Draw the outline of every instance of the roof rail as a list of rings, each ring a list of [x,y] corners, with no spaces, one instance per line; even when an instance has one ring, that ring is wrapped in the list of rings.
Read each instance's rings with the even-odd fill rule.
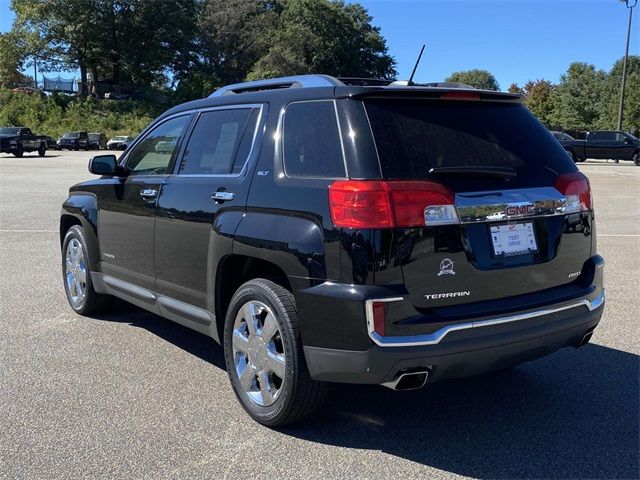
[[[387,86],[391,84],[394,80],[388,80],[376,78],[352,77],[337,77],[337,79],[346,85],[357,86]]]
[[[209,97],[217,97],[226,95],[265,90],[272,90],[284,88],[302,88],[321,87],[344,86],[343,82],[331,76],[318,74],[312,74],[308,75],[303,75],[252,81],[229,85],[220,88],[212,93]]]

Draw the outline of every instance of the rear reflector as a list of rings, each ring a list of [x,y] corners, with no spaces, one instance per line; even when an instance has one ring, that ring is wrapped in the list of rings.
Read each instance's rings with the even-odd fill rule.
[[[384,302],[373,302],[373,313],[374,329],[378,334],[383,335],[385,334],[385,317]]]
[[[459,223],[454,203],[454,195],[448,188],[439,183],[427,181],[382,181],[376,180],[366,181],[348,180],[333,182],[329,188],[329,200],[333,224],[338,227],[355,228],[390,228],[455,224]]]
[[[566,197],[565,206],[565,213],[570,213],[591,210],[593,206],[592,196],[589,182],[587,177],[579,171],[565,174],[559,176],[556,181],[555,188]]]

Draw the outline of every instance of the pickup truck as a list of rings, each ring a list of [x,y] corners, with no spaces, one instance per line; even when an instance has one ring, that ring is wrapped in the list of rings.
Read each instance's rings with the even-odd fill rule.
[[[16,157],[22,157],[25,152],[38,152],[38,155],[42,157],[46,154],[47,146],[47,141],[45,136],[37,136],[33,134],[29,128],[21,127],[5,127],[0,129],[0,152],[5,153],[11,153]]]
[[[634,161],[635,165],[640,166],[640,140],[627,132],[617,131],[593,131],[587,133],[586,140],[578,140],[563,132],[552,132],[553,136],[557,139],[572,159],[576,162],[582,162],[588,158],[597,159],[630,160]]]

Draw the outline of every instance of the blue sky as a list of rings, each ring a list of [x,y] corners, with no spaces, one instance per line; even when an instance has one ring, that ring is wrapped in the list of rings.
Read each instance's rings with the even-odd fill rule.
[[[427,46],[415,81],[440,81],[454,71],[481,68],[491,71],[505,90],[512,81],[521,84],[530,79],[544,78],[556,82],[572,61],[585,61],[608,71],[615,60],[623,56],[627,22],[627,8],[618,0],[360,0],[372,16],[374,24],[380,27],[387,41],[390,52],[398,62],[399,78],[408,78],[421,44],[426,42]],[[640,6],[634,12],[633,32],[630,49],[631,54],[640,54]],[[13,15],[9,8],[10,0],[0,0],[0,32],[10,29]]]

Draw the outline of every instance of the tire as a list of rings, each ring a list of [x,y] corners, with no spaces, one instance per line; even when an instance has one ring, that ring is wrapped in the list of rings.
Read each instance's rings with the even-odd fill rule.
[[[19,158],[23,157],[24,153],[23,145],[19,144],[13,154],[15,157]]]
[[[640,152],[636,152],[633,156],[633,161],[636,166],[640,166]]]
[[[46,154],[46,146],[43,144],[41,144],[37,152],[40,157],[44,157]]]
[[[89,263],[87,259],[88,244],[82,227],[76,225],[71,227],[65,235],[62,247],[62,277],[66,295],[70,306],[77,313],[83,315],[90,315],[107,310],[114,298],[109,295],[98,294],[93,288]]]
[[[567,153],[571,160],[575,163],[580,160],[576,160],[576,158],[574,152],[570,150],[566,150]]]
[[[299,332],[297,312],[294,298],[291,292],[269,280],[253,279],[240,287],[233,296],[227,312],[224,331],[224,350],[227,370],[234,392],[244,409],[255,421],[270,427],[276,427],[300,421],[317,413],[323,405],[327,391],[327,384],[315,381],[310,376],[306,364]],[[246,317],[252,318],[254,326],[251,333]]]

